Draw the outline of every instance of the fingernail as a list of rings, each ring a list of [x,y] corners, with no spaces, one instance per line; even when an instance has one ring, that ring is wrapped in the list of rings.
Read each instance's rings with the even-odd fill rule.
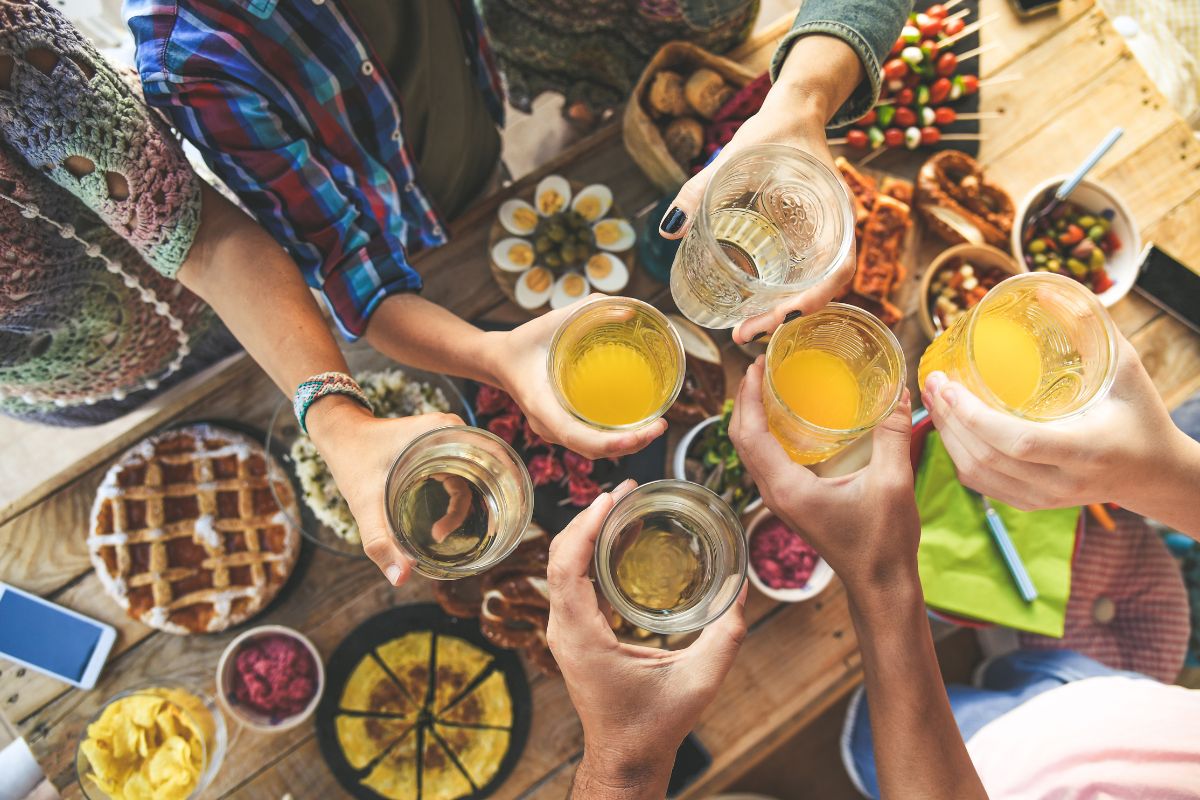
[[[686,213],[677,207],[672,206],[664,217],[660,225],[660,229],[665,233],[672,234],[678,232],[682,227],[686,219]]]
[[[767,335],[767,331],[759,331],[759,332],[750,337],[750,341],[755,342]]]
[[[609,496],[609,492],[603,492],[596,497],[593,501],[590,507],[594,507],[596,505],[601,502],[601,500]]]
[[[803,312],[800,310],[795,310],[786,314],[784,318],[784,323],[790,322],[800,318],[803,316]]]
[[[945,374],[939,371],[935,371],[930,373],[926,378],[925,383],[925,392],[931,395],[935,395],[939,393],[940,389],[947,381]]]
[[[953,407],[956,405],[958,398],[958,392],[952,387],[948,387],[941,392],[940,395],[942,399],[948,406]]]
[[[396,585],[400,579],[401,573],[401,569],[398,565],[392,564],[385,569],[385,576],[391,585]]]

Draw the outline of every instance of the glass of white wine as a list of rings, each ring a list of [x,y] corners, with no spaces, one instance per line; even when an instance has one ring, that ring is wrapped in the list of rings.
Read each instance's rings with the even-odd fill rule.
[[[701,629],[722,615],[735,601],[747,574],[747,556],[744,532],[737,515],[718,495],[692,482],[667,479],[643,484],[622,497],[608,514],[597,539],[594,561],[595,578],[615,611],[633,625],[660,634],[677,634]]]
[[[414,439],[397,458],[389,472],[384,493],[389,527],[401,550],[414,561],[416,571],[433,579],[455,579],[479,574],[505,559],[519,544],[533,514],[533,487],[527,471],[518,454],[504,441],[488,431],[468,426],[451,426],[432,430]]]
[[[823,282],[854,250],[854,215],[850,195],[843,182],[829,168],[805,152],[785,145],[759,145],[738,152],[719,168],[709,184],[692,225],[677,251],[671,274],[671,293],[680,311],[693,322],[709,328],[731,328],[739,322],[769,309],[785,298]]]

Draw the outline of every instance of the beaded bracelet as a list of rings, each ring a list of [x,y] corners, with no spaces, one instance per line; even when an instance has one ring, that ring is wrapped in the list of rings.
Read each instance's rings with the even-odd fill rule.
[[[293,402],[294,412],[302,431],[307,434],[305,419],[310,406],[321,397],[332,394],[346,395],[356,400],[369,410],[373,410],[369,401],[361,387],[350,375],[340,372],[325,372],[311,377],[300,383],[296,390]]]

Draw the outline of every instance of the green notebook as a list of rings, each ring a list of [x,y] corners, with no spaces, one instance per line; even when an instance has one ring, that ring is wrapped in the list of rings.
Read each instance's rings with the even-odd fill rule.
[[[1080,508],[1022,512],[993,499],[992,504],[1005,524],[1039,594],[1037,601],[1024,603],[987,528],[981,499],[958,483],[956,470],[936,431],[931,431],[927,437],[922,462],[915,481],[916,498],[923,529],[917,560],[926,603],[932,608],[1021,630],[1056,637],[1063,635],[1066,606],[1070,591],[1071,565]]]

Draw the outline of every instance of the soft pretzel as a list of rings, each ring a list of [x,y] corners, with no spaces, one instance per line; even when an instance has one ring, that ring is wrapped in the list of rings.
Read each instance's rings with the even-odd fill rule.
[[[987,181],[977,162],[965,153],[947,149],[929,158],[919,171],[915,200],[918,211],[932,231],[949,243],[986,243],[1005,248],[1012,228],[1015,210],[1011,197],[1002,189]]]

